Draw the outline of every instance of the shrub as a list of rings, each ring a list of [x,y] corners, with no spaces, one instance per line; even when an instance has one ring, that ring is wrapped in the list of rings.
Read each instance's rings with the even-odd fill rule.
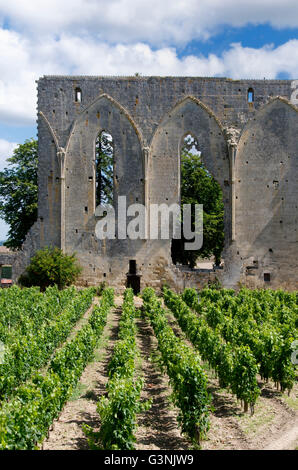
[[[59,289],[61,289],[74,283],[82,269],[78,263],[74,254],[70,255],[63,253],[62,250],[56,247],[52,248],[46,247],[37,252],[31,260],[30,264],[18,280],[19,284],[25,287],[40,286],[41,290],[45,290],[49,286],[57,285]]]

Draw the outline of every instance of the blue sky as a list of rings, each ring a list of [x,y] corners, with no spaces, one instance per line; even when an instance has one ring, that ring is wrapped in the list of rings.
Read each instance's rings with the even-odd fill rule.
[[[17,144],[36,136],[36,79],[45,74],[133,75],[137,72],[145,76],[150,75],[224,76],[232,78],[298,78],[298,0],[224,0],[108,0],[32,0],[25,2],[21,0],[0,0],[0,170],[6,166],[6,160]],[[0,240],[6,237],[7,227],[0,219]]]

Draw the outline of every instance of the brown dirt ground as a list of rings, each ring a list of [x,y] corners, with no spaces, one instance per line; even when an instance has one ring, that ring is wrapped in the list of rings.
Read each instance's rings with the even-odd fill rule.
[[[98,348],[95,352],[95,359],[87,365],[82,375],[76,390],[75,390],[72,398],[67,402],[58,419],[54,421],[47,438],[43,443],[43,450],[79,450],[88,449],[88,444],[87,439],[82,429],[82,425],[86,424],[97,430],[100,424],[98,415],[96,410],[98,398],[105,393],[105,386],[107,382],[107,366],[111,357],[113,349],[118,333],[118,324],[121,313],[121,309],[122,297],[115,297],[116,308],[112,310],[108,316],[106,325],[103,331],[102,338]]]
[[[167,376],[161,373],[151,356],[157,348],[157,341],[154,336],[153,331],[146,320],[139,318],[137,322],[137,326],[139,331],[137,338],[137,343],[141,353],[142,365],[142,371],[145,381],[143,392],[141,396],[144,400],[153,399],[151,408],[139,416],[138,423],[135,436],[137,440],[136,449],[141,450],[165,449],[168,450],[188,450],[191,446],[189,441],[181,435],[176,421],[177,411],[170,401],[170,392]]]
[[[275,389],[271,383],[265,384],[260,381],[261,395],[256,403],[254,416],[243,412],[239,403],[228,391],[220,389],[217,380],[207,366],[203,365],[207,373],[209,390],[213,397],[214,410],[211,414],[211,427],[206,440],[202,441],[202,449],[214,450],[275,449],[285,450],[296,449],[298,445],[298,422],[297,399],[298,386],[296,385],[291,393],[290,398]],[[121,313],[122,297],[116,297],[117,306],[110,314],[94,359],[86,368],[72,399],[68,401],[59,417],[54,423],[48,437],[44,442],[43,449],[67,450],[88,449],[87,439],[82,430],[82,424],[86,423],[96,431],[100,426],[99,417],[96,410],[96,405],[100,396],[105,393],[105,386],[107,382],[107,365],[111,357],[118,330],[118,323]],[[146,379],[141,399],[153,398],[152,407],[139,416],[136,434],[136,449],[141,450],[163,449],[168,450],[191,449],[192,445],[180,432],[176,421],[177,411],[169,400],[171,392],[166,375],[161,373],[155,361],[157,343],[151,328],[141,316],[137,321],[138,330],[137,341],[141,357],[138,364],[139,372]],[[169,319],[176,334],[185,338],[173,316],[169,314]],[[141,307],[142,301],[136,296],[135,301],[136,307]]]

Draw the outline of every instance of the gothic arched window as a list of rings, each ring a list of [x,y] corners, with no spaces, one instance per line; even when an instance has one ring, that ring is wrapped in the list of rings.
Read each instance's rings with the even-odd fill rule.
[[[114,154],[113,139],[109,132],[103,131],[98,134],[95,144],[95,158],[96,180],[96,207],[101,204],[109,204],[113,205],[114,179]]]

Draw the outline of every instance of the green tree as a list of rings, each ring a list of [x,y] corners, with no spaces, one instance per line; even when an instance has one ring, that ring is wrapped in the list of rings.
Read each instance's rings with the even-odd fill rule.
[[[37,206],[38,196],[37,173],[38,159],[37,140],[31,139],[20,145],[14,150],[12,157],[8,159],[8,168],[5,168],[0,174],[0,215],[10,227],[7,241],[3,244],[12,249],[19,249],[22,245],[25,239],[27,233],[33,224],[37,219]]]
[[[187,136],[181,151],[181,207],[184,204],[203,204],[203,245],[200,250],[186,251],[184,248],[185,239],[177,240],[173,240],[172,245],[172,259],[175,264],[178,262],[194,267],[198,257],[209,258],[213,255],[215,258],[215,264],[219,266],[221,259],[221,255],[224,245],[224,209],[222,191],[219,185],[206,168],[203,163],[201,154],[197,149],[197,141],[191,136]],[[193,232],[195,227],[193,215],[192,227]]]
[[[103,204],[113,204],[113,193],[114,153],[112,136],[103,130],[99,135],[96,141],[96,206]]]
[[[38,286],[44,291],[49,286],[57,285],[59,289],[61,289],[74,283],[82,270],[74,254],[70,255],[65,254],[62,250],[56,247],[45,247],[44,249],[38,250],[23,274],[19,278],[18,282],[25,287]]]

